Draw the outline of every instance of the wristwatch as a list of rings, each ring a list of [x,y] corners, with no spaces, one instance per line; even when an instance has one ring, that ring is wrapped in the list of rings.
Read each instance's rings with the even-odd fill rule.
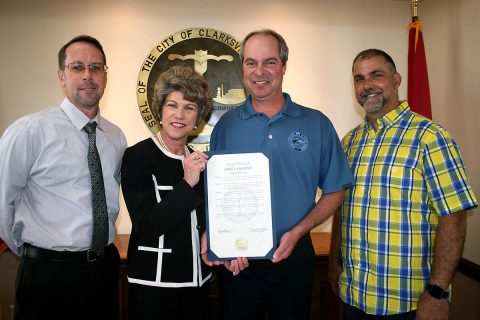
[[[449,295],[449,294],[448,290],[444,290],[440,287],[434,284],[427,284],[425,291],[429,293],[428,294],[434,298],[439,299],[447,299]]]

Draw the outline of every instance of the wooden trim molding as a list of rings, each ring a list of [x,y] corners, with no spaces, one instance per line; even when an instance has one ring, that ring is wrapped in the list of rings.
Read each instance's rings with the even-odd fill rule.
[[[312,241],[315,251],[317,257],[325,257],[329,255],[331,236],[331,232],[311,232]],[[129,239],[130,235],[128,234],[118,234],[114,242],[119,252],[121,261],[125,261],[127,259],[127,255]]]

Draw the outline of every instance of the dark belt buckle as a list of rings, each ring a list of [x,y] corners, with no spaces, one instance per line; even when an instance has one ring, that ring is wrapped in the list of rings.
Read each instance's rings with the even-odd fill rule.
[[[103,253],[99,255],[98,255],[92,250],[87,250],[87,260],[88,262],[92,262],[96,261],[103,256]]]

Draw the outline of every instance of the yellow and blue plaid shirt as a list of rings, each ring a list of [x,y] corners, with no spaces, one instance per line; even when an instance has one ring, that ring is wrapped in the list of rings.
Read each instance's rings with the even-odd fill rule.
[[[403,313],[416,309],[417,302],[429,278],[433,259],[435,234],[438,223],[438,217],[477,206],[477,201],[468,180],[458,147],[448,132],[427,118],[411,112],[407,102],[403,101],[399,106],[377,121],[379,130],[375,131],[367,121],[348,133],[342,141],[348,160],[355,178],[355,185],[347,191],[342,208],[342,254],[344,270],[339,281],[341,298],[347,303],[363,310],[368,314],[383,315]]]

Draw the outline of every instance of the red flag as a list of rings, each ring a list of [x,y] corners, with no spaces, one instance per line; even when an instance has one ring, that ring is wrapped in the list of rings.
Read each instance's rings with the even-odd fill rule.
[[[432,118],[428,76],[424,44],[423,42],[422,27],[420,21],[418,20],[409,24],[409,39],[408,62],[408,102],[411,108],[411,110],[431,119]]]

